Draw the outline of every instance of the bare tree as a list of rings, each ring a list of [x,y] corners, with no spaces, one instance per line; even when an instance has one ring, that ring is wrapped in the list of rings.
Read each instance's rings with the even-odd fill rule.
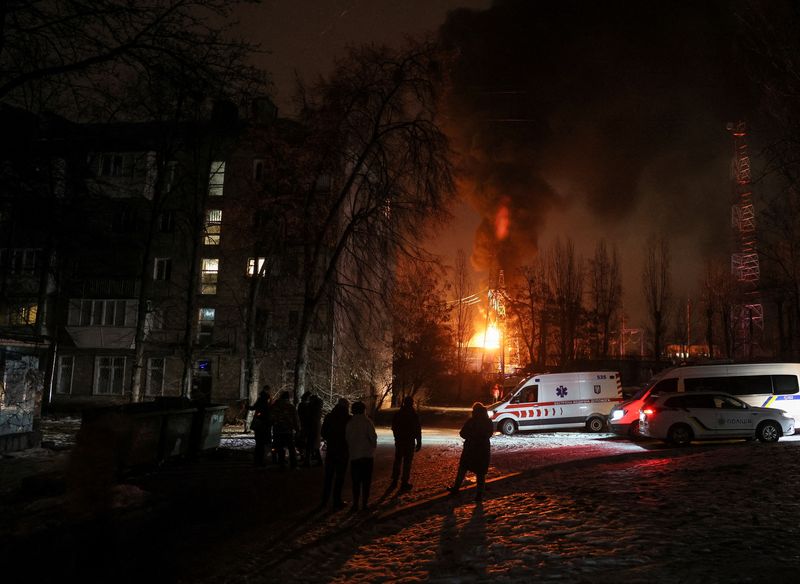
[[[611,322],[620,307],[622,293],[621,274],[616,247],[614,247],[609,255],[605,240],[600,240],[596,246],[595,253],[589,264],[591,308],[590,308],[596,331],[595,354],[601,357],[607,357],[609,349],[610,331]]]
[[[660,360],[663,348],[664,336],[666,332],[671,294],[670,251],[668,241],[663,237],[652,237],[647,241],[645,263],[642,278],[642,284],[653,336],[653,349],[655,358]]]
[[[553,245],[550,255],[549,273],[559,337],[559,364],[564,365],[575,359],[577,343],[578,329],[582,312],[583,289],[584,275],[582,258],[576,256],[573,242],[569,237],[564,245],[559,238]]]
[[[547,266],[549,262],[546,256],[542,253],[531,263],[520,268],[520,278],[516,279],[511,289],[509,315],[518,336],[527,351],[529,364],[536,364],[543,367],[547,361],[547,352],[548,334],[550,319],[550,310],[552,302],[548,278]]]
[[[83,110],[86,104],[98,101],[105,105],[109,94],[118,96],[119,80],[142,73],[167,70],[182,71],[196,79],[203,79],[209,70],[203,63],[217,64],[216,77],[227,64],[219,56],[231,56],[231,70],[241,74],[240,63],[254,47],[231,37],[230,14],[236,3],[220,0],[55,0],[28,1],[9,0],[0,8],[0,99],[13,101],[32,109],[45,105],[51,109],[56,102],[63,108]]]
[[[384,48],[368,47],[352,50],[330,78],[300,93],[303,105],[301,119],[309,134],[303,146],[301,164],[304,189],[301,214],[304,231],[303,303],[298,332],[295,371],[295,400],[306,390],[309,336],[315,316],[326,299],[336,302],[347,312],[383,305],[397,254],[421,257],[418,245],[420,229],[443,213],[444,204],[453,190],[447,139],[435,122],[438,67],[434,47],[425,45],[398,52]]]
[[[453,325],[452,325],[456,351],[456,372],[458,380],[457,398],[460,402],[463,386],[463,376],[466,370],[468,351],[468,344],[474,332],[474,307],[471,301],[472,291],[472,285],[466,255],[460,248],[457,252],[454,269],[452,289],[456,299],[453,308]]]
[[[406,396],[416,396],[419,391],[429,386],[435,376],[447,370],[452,354],[450,343],[450,310],[445,301],[444,273],[433,265],[420,264],[416,262],[401,262],[392,296],[391,313],[393,317],[393,401],[398,403]]]

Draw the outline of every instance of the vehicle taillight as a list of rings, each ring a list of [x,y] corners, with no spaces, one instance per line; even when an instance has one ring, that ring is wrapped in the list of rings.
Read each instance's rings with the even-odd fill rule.
[[[657,411],[656,409],[648,407],[649,408],[643,408],[641,411],[644,415],[649,416],[653,416]]]

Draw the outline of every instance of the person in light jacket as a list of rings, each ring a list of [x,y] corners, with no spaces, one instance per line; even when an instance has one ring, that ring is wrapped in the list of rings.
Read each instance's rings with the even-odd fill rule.
[[[481,502],[485,488],[485,477],[489,467],[490,459],[490,439],[494,432],[493,424],[489,418],[486,407],[477,401],[473,406],[471,416],[465,423],[460,432],[460,436],[465,440],[454,485],[448,489],[453,496],[458,493],[467,471],[472,471],[476,475],[477,485],[476,500]]]
[[[358,511],[360,499],[362,509],[367,510],[374,463],[374,455],[377,444],[377,435],[372,421],[365,415],[366,407],[362,401],[357,401],[352,404],[351,410],[353,415],[347,424],[345,431],[350,460],[353,491],[353,503],[351,511]]]

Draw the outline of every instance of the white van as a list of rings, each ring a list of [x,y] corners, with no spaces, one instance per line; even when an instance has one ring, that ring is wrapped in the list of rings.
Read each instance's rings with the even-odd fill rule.
[[[522,381],[507,399],[489,407],[489,414],[496,429],[506,435],[511,435],[520,430],[582,428],[595,432],[601,432],[606,424],[607,416],[614,404],[621,401],[621,382],[618,372],[612,371],[545,374],[535,374]]]
[[[800,421],[800,386],[797,381],[800,376],[800,363],[728,363],[724,364],[694,365],[671,368],[660,374],[644,389],[628,400],[614,407],[609,416],[610,429],[619,434],[638,435],[639,412],[645,399],[653,393],[703,391],[724,392],[735,396],[751,406],[782,409]]]

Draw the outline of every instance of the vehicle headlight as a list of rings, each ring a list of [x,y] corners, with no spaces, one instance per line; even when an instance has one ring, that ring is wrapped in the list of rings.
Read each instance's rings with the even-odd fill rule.
[[[613,410],[611,414],[611,420],[617,420],[623,417],[624,413],[624,411],[620,410]]]

